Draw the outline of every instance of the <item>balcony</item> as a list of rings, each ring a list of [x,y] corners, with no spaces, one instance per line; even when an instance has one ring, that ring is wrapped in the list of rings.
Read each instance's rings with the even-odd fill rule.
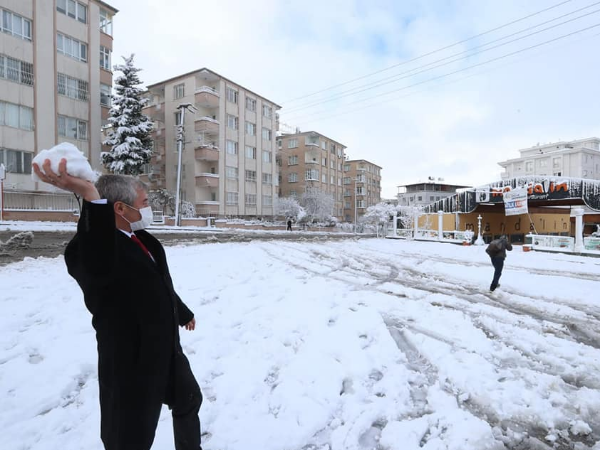
[[[199,117],[195,119],[195,131],[199,133],[212,134],[219,134],[220,125],[219,121],[214,117],[202,116],[204,117]]]
[[[164,124],[165,118],[165,114],[164,103],[158,103],[144,108],[143,113],[148,116],[149,116],[152,122],[163,122]]]
[[[213,146],[208,146],[211,144],[207,144],[203,145],[197,145],[195,151],[195,159],[202,161],[219,161],[219,151],[217,147]]]
[[[197,107],[202,108],[206,108],[210,109],[219,107],[220,98],[220,94],[215,88],[208,86],[203,85],[197,88],[195,92],[195,102]]]
[[[211,173],[200,173],[196,175],[196,186],[201,188],[208,187],[219,187],[219,181],[220,175]]]
[[[198,214],[202,216],[206,216],[217,215],[219,214],[219,201],[196,201],[196,209]]]

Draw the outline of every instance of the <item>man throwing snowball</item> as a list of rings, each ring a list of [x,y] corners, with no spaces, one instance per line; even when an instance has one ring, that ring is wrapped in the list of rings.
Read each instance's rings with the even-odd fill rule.
[[[106,450],[149,450],[153,442],[162,404],[167,404],[172,411],[175,446],[176,450],[200,450],[200,425],[198,415],[202,400],[201,392],[180,345],[178,327],[195,330],[194,315],[175,292],[163,248],[157,239],[144,230],[152,221],[146,185],[132,177],[119,175],[102,175],[95,184],[67,173],[67,160],[62,159],[57,173],[52,170],[50,159],[44,162],[41,168],[34,163],[34,172],[43,181],[81,196],[84,200],[76,234],[65,250],[65,259],[69,273],[77,281],[83,292],[86,306],[91,313],[98,346],[98,371],[101,417],[101,437]]]

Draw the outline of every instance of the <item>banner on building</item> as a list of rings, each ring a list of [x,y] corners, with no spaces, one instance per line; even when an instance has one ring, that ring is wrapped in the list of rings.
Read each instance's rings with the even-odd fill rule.
[[[476,189],[476,202],[479,203],[489,203],[490,201],[490,189],[488,188],[480,188]]]
[[[508,216],[524,214],[528,214],[527,199],[528,193],[526,188],[518,188],[503,193],[503,197],[505,208],[505,215]]]

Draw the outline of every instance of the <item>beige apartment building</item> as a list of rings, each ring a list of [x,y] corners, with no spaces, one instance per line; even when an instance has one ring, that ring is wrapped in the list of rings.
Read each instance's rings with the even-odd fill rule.
[[[186,103],[196,107],[195,113],[186,112],[184,117],[185,133],[185,144],[182,156],[182,178],[181,191],[182,199],[192,202],[200,216],[273,216],[277,190],[276,149],[275,144],[277,127],[276,112],[281,106],[208,69],[204,68],[148,86],[147,95],[150,101],[144,111],[154,122],[153,138],[155,147],[148,177],[152,189],[165,188],[172,192],[176,191],[178,157],[176,137],[179,120],[178,106]]]
[[[279,181],[279,197],[300,197],[309,188],[315,188],[334,196],[334,208],[333,215],[339,219],[343,218],[343,189],[342,180],[346,146],[314,131],[291,134],[284,134],[278,138],[278,162],[280,166]]]
[[[356,222],[359,218],[365,214],[367,208],[381,202],[381,167],[366,160],[363,159],[359,160],[349,160],[344,163],[343,185],[344,189],[344,203],[343,207],[344,221],[349,222]]]
[[[18,206],[24,198],[36,210],[34,192],[53,191],[52,187],[44,183],[34,183],[31,178],[31,160],[38,151],[50,148],[60,142],[70,142],[84,152],[95,169],[100,169],[101,128],[108,117],[112,84],[111,54],[113,45],[112,18],[118,12],[115,8],[99,0],[0,0],[1,27],[0,40],[0,162],[5,165],[7,173],[4,182],[6,207]]]

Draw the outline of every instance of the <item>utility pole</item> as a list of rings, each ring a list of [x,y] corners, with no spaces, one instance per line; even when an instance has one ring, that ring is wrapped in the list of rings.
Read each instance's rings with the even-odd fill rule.
[[[3,184],[6,174],[6,172],[4,164],[0,164],[0,222],[4,221],[3,220],[4,202],[4,197]]]
[[[185,111],[187,110],[194,114],[197,109],[190,103],[179,104],[177,108],[180,113],[180,122],[177,126],[177,135],[178,157],[177,175],[176,192],[175,217],[175,225],[180,227],[180,201],[182,161],[182,155],[184,143],[184,125]]]

